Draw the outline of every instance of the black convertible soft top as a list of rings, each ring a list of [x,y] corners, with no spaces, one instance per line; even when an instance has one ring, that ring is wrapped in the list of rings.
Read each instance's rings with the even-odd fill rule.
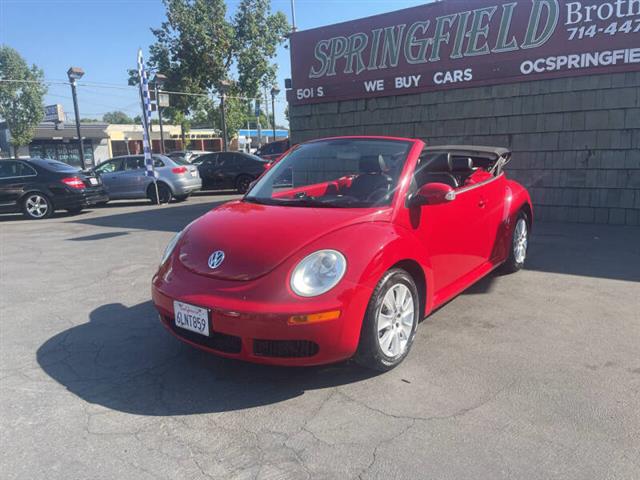
[[[503,169],[510,161],[512,152],[509,149],[501,147],[478,146],[470,145],[436,145],[434,146],[427,146],[423,149],[423,153],[439,153],[446,154],[450,156],[466,156],[484,159],[491,163],[485,168],[493,174],[497,176],[501,173]]]
[[[491,156],[495,159],[502,157],[508,160],[511,155],[511,151],[509,149],[502,147],[479,146],[473,145],[437,145],[433,146],[426,146],[424,149],[425,152],[445,152],[450,153],[453,155],[464,155]]]

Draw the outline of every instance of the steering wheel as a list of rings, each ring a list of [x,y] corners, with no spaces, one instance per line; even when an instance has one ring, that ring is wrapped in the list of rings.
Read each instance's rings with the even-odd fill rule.
[[[392,184],[393,180],[390,176],[385,175],[385,180],[387,181],[387,185],[383,187],[379,187],[374,190],[366,196],[366,201],[374,202],[380,200],[389,193],[389,188]]]

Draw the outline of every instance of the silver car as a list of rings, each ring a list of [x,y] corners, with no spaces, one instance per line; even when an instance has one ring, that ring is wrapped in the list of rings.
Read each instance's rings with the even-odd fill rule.
[[[110,199],[130,199],[149,198],[153,203],[157,202],[156,189],[152,178],[145,175],[144,155],[119,156],[106,161],[93,169],[101,178]],[[173,159],[162,155],[153,155],[157,181],[158,195],[161,203],[167,203],[173,198],[179,201],[186,200],[191,193],[198,191],[202,188],[202,183],[197,167],[182,160]]]

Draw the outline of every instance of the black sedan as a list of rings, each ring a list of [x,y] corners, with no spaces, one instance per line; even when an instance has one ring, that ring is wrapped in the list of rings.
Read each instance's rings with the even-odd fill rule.
[[[203,182],[203,189],[234,189],[241,193],[245,193],[248,189],[252,181],[259,177],[265,170],[268,166],[269,162],[254,155],[241,152],[218,152],[202,155],[194,162],[198,167],[199,172]]]
[[[106,203],[109,199],[99,177],[85,173],[67,164],[55,160],[43,159],[9,159],[0,161],[0,213],[8,213],[21,212],[29,219],[42,219],[51,216],[54,211],[59,209],[66,210],[72,213],[79,213],[83,208],[97,204]]]

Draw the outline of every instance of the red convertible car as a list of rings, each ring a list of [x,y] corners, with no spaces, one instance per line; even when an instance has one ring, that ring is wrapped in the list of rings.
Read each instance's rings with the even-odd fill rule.
[[[153,281],[152,294],[163,324],[183,341],[214,354],[262,363],[297,366],[325,364],[353,357],[365,366],[384,371],[401,363],[411,348],[419,320],[498,267],[511,273],[520,269],[525,262],[533,212],[528,192],[519,184],[507,179],[503,170],[511,154],[504,148],[465,146],[427,147],[421,140],[383,137],[338,137],[308,142],[294,147],[262,175],[242,199],[222,205],[190,224],[170,242]]]

